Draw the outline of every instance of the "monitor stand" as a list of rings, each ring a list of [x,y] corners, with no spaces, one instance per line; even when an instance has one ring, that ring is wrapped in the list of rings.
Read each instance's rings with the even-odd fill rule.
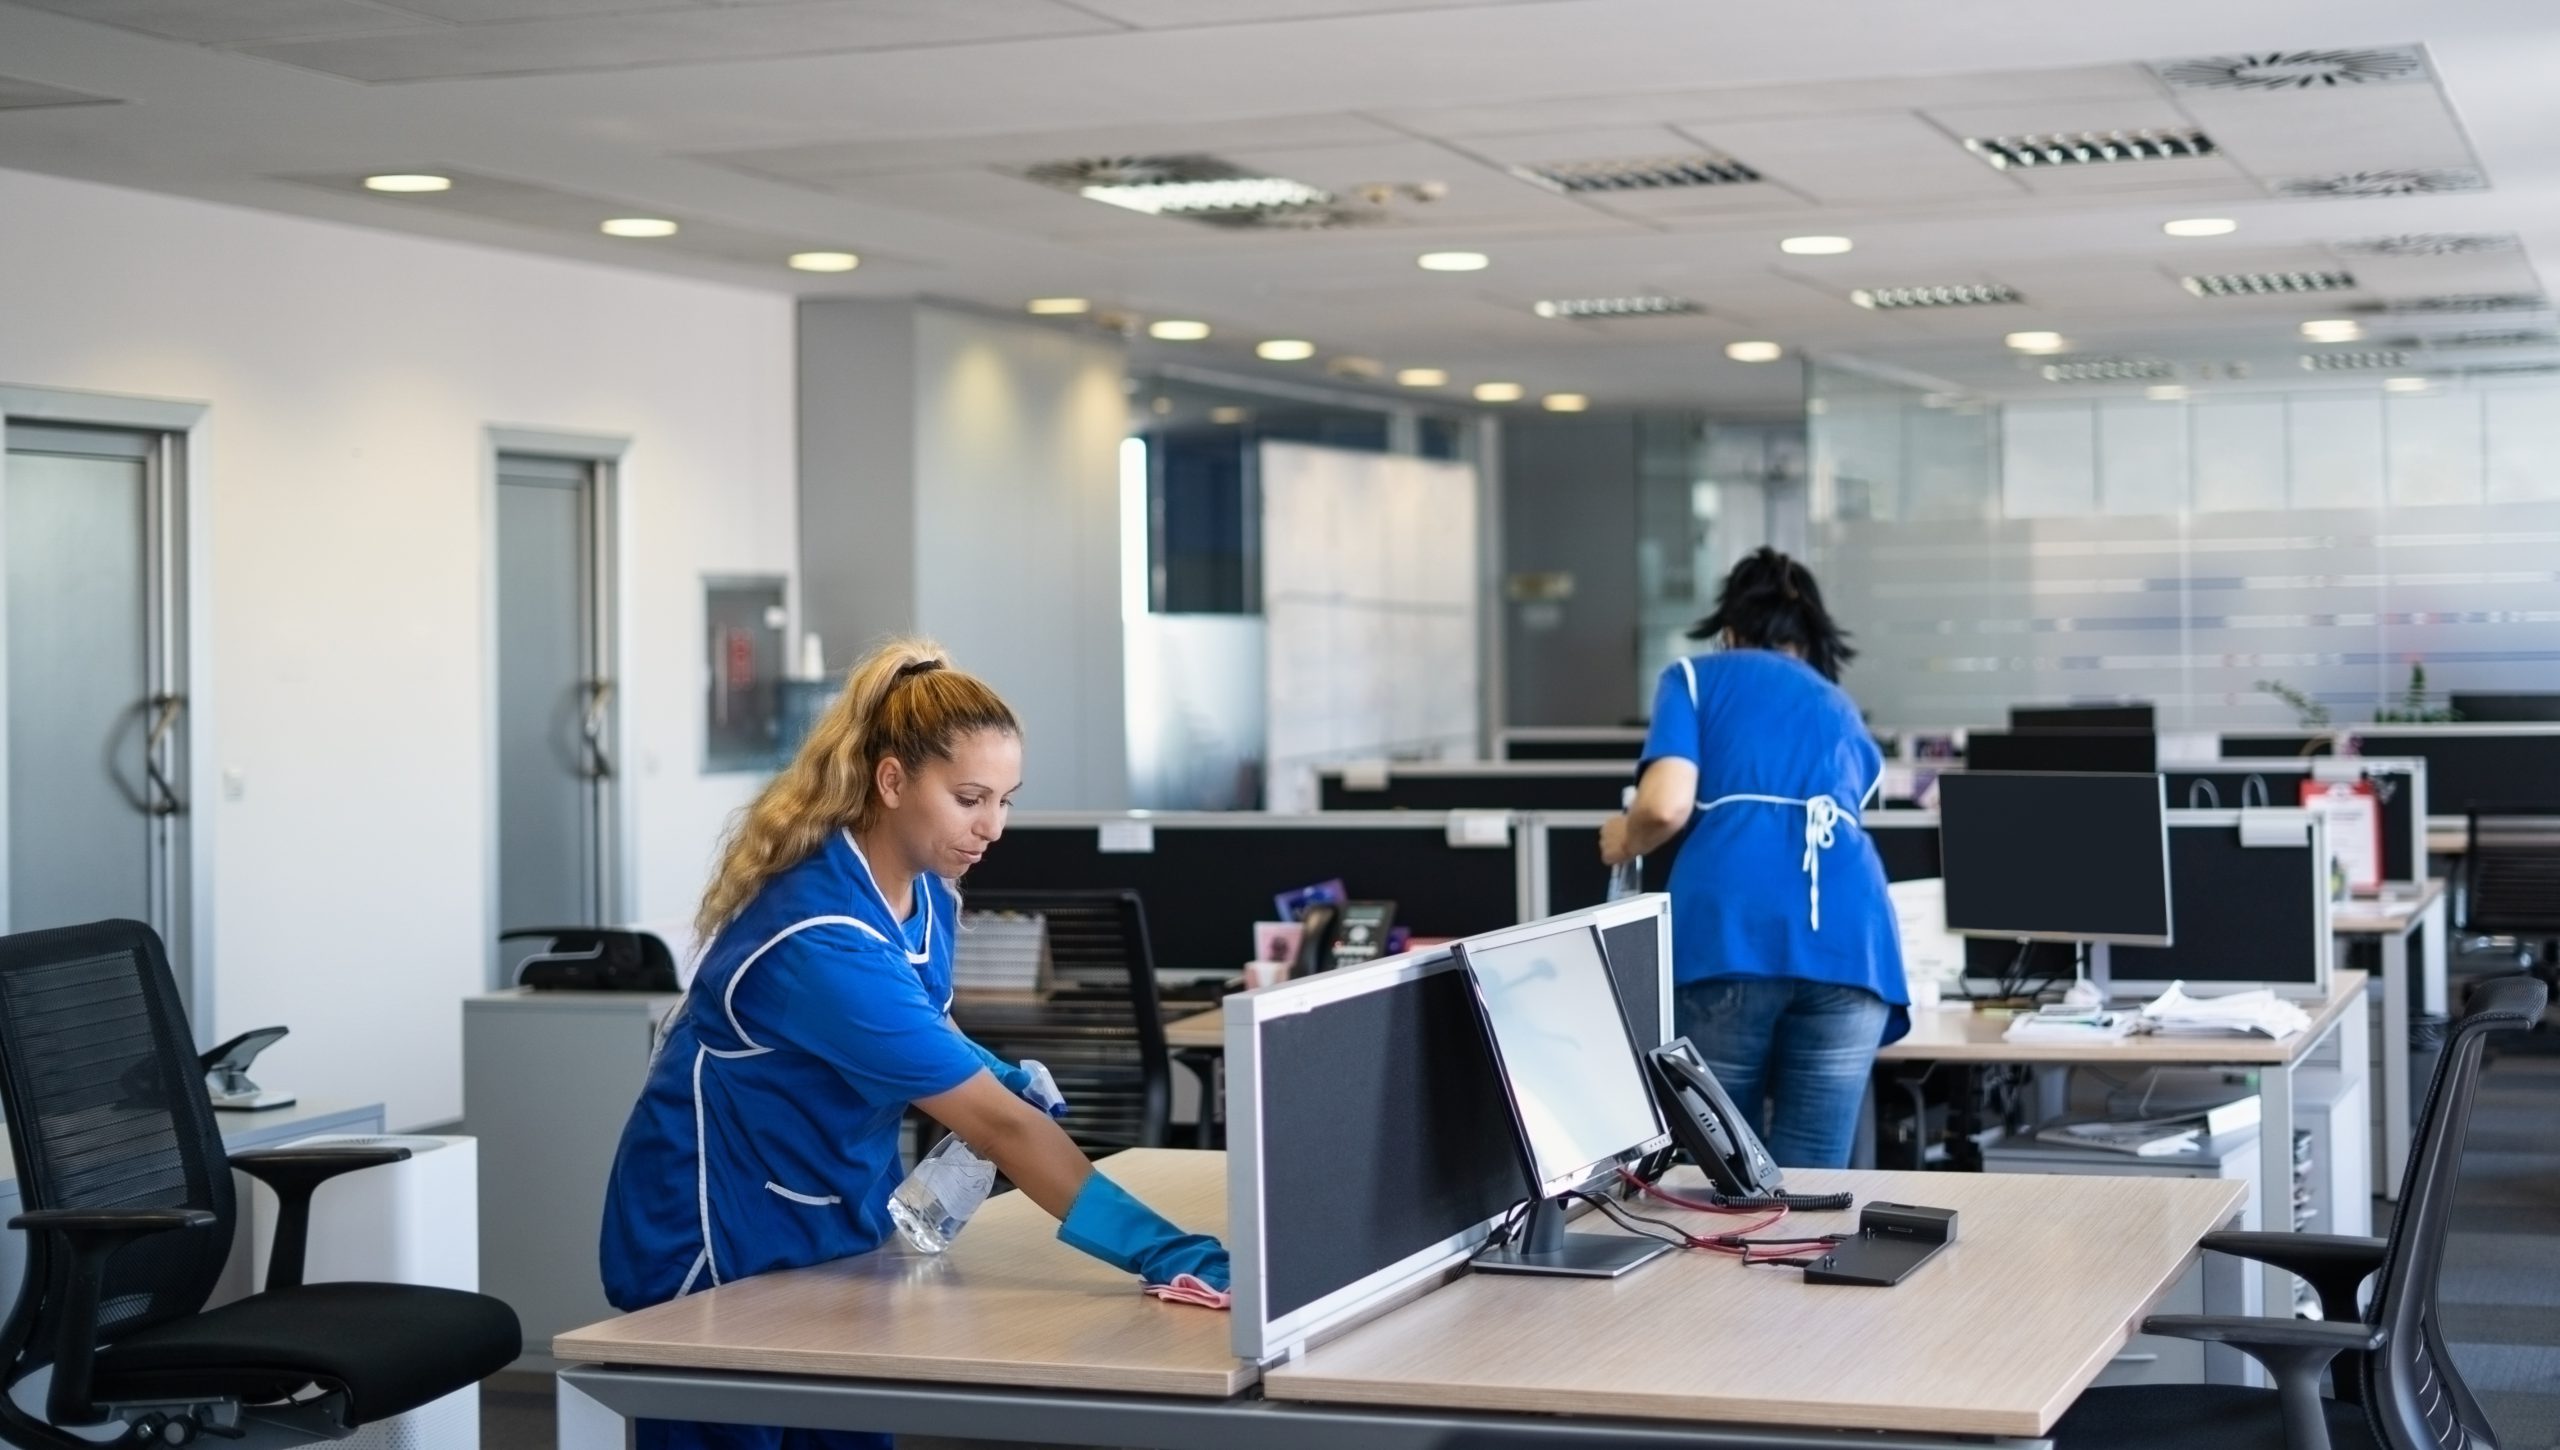
[[[1527,1221],[1511,1244],[1478,1252],[1471,1263],[1480,1272],[1603,1278],[1615,1278],[1675,1248],[1667,1241],[1637,1235],[1566,1233],[1563,1200],[1542,1198],[1533,1202]]]
[[[2085,965],[2079,967],[2074,984],[2065,994],[2065,1005],[2078,1008],[2097,1009],[2106,1007],[2111,1000],[2111,964],[2109,943],[2099,942],[2090,944]]]

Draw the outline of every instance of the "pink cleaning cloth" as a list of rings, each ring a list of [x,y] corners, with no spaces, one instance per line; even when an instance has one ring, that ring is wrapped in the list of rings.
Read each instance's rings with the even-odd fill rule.
[[[1224,1311],[1231,1308],[1233,1300],[1230,1292],[1215,1288],[1192,1274],[1183,1272],[1168,1284],[1148,1284],[1143,1287],[1146,1294],[1171,1302]]]

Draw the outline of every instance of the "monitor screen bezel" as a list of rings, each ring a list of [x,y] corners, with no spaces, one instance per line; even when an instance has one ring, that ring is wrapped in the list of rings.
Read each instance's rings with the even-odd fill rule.
[[[1541,1178],[1537,1157],[1486,996],[1483,980],[1471,953],[1579,933],[1588,937],[1607,974],[1607,943],[1598,923],[1585,920],[1567,931],[1558,931],[1554,922],[1546,921],[1465,938],[1449,943],[1453,961],[1467,976],[1470,995],[1501,1079],[1524,1182],[1533,1186],[1539,1199],[1553,1198],[1579,1188],[1599,1173],[1668,1146],[1671,1140],[1624,1009],[1611,979],[1609,1007],[1620,1027],[1653,1130],[1645,1140],[1551,1178]]]
[[[1946,925],[1947,934],[1959,937],[2016,942],[2067,942],[2164,948],[2175,946],[2175,910],[2170,866],[2165,774],[2155,771],[2148,774],[2159,800],[2161,893],[2168,932],[2158,935],[2097,934],[1985,929]],[[2142,777],[2134,772],[2068,772],[1966,771],[1949,773],[1940,780],[1941,793],[1936,814],[1940,822],[1941,880],[1946,872],[1945,817],[1945,785],[1959,777],[1975,779],[2000,778],[2053,780],[2079,778],[2134,779]]]

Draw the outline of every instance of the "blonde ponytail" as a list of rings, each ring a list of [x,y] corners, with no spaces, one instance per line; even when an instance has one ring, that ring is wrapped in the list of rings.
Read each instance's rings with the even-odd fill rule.
[[[879,761],[896,757],[912,772],[934,757],[947,759],[958,740],[985,729],[1019,736],[1019,722],[998,694],[984,682],[953,667],[947,653],[928,640],[899,638],[878,648],[850,672],[845,687],[817,722],[796,756],[744,811],[729,836],[696,916],[697,939],[707,941],[772,879],[820,849],[829,831],[865,827],[878,809],[873,787]]]

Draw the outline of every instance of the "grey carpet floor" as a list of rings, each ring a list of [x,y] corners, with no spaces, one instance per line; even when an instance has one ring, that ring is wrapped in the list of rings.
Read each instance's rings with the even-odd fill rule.
[[[2494,1059],[2484,1079],[2466,1152],[2439,1300],[2453,1358],[2490,1417],[2505,1450],[2560,1450],[2560,1056],[2511,1052]],[[549,1391],[512,1381],[483,1389],[483,1450],[555,1450]],[[901,1450],[960,1450],[977,1442],[930,1441],[902,1439]],[[2377,1229],[2387,1223],[2386,1213],[2377,1211]]]

